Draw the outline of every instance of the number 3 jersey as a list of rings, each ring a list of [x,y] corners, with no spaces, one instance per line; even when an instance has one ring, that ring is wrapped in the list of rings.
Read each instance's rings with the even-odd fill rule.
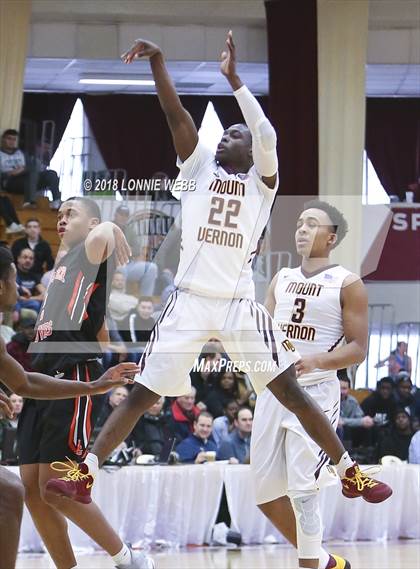
[[[254,298],[255,292],[252,277],[252,262],[257,250],[258,241],[268,221],[277,188],[271,189],[264,184],[253,166],[247,173],[230,174],[217,164],[211,150],[199,143],[193,152],[183,164],[178,160],[177,164],[180,169],[179,181],[188,180],[195,182],[195,191],[173,192],[176,197],[180,197],[182,209],[182,235],[179,267],[175,279],[176,286],[196,294],[219,298]]]
[[[292,342],[302,357],[320,353],[330,352],[343,345],[345,341],[342,318],[341,295],[342,284],[346,277],[352,273],[337,265],[325,269],[307,277],[302,272],[301,267],[295,268],[284,268],[280,270],[274,292],[276,304],[274,314],[274,319],[284,333]],[[302,385],[310,385],[318,382],[336,378],[336,370],[315,370],[298,378]]]

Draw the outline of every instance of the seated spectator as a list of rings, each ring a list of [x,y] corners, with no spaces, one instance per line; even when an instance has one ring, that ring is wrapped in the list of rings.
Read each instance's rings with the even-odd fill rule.
[[[37,190],[50,189],[53,196],[52,209],[58,209],[60,197],[58,176],[53,170],[41,170],[35,159],[28,159],[25,155],[18,147],[18,137],[19,133],[13,129],[7,129],[3,134],[1,139],[0,162],[1,183],[4,190],[9,193],[16,194],[21,194],[25,197],[23,207],[36,207],[35,199]]]
[[[33,340],[35,336],[35,330],[36,320],[27,318],[23,318],[18,324],[18,331],[12,338],[6,347],[8,352],[15,360],[19,362],[26,371],[34,371],[32,364],[32,360],[31,356],[28,352],[29,345]]]
[[[155,324],[155,320],[151,317],[154,309],[152,297],[141,297],[138,301],[136,308],[128,316],[125,321],[120,324],[120,333],[125,342],[140,343],[140,348],[143,348],[150,338],[152,330]]]
[[[394,396],[396,403],[399,408],[403,408],[412,418],[416,415],[416,411],[415,398],[413,392],[413,385],[409,376],[407,372],[401,372],[397,375],[396,382],[396,388],[394,392]]]
[[[402,409],[397,409],[391,422],[391,428],[385,430],[382,433],[378,442],[378,457],[380,460],[383,456],[390,455],[395,456],[404,461],[408,461],[408,451],[413,433],[410,421],[410,417],[406,411]]]
[[[378,368],[383,366],[388,363],[388,374],[392,379],[396,379],[396,377],[400,371],[406,371],[411,376],[412,363],[411,358],[407,355],[408,345],[406,342],[400,341],[397,345],[396,349],[392,351],[388,357],[378,362],[375,367]]]
[[[228,460],[232,464],[248,464],[250,457],[250,442],[253,419],[252,411],[247,408],[242,408],[237,411],[234,423],[234,430],[226,439],[222,440],[219,446],[217,456],[217,460]]]
[[[113,222],[120,227],[123,232],[132,251],[132,260],[124,267],[121,270],[129,282],[135,282],[139,284],[141,294],[144,296],[151,296],[154,294],[155,286],[158,274],[158,269],[156,264],[148,261],[144,258],[140,241],[134,230],[133,226],[128,224],[130,213],[128,206],[122,205],[117,208],[114,217]]]
[[[361,407],[364,413],[375,419],[375,423],[379,425],[384,424],[389,421],[395,412],[397,406],[396,405],[393,395],[394,382],[391,377],[383,377],[377,384],[377,389],[361,403]]]
[[[118,327],[136,307],[138,303],[138,299],[134,296],[126,293],[126,280],[124,274],[118,270],[114,273],[111,285],[111,290],[108,307],[109,309],[109,314]]]
[[[123,362],[128,361],[138,362],[138,355],[134,353],[130,353],[124,342],[122,337],[116,326],[115,322],[108,316],[106,319],[106,326],[109,336],[109,341],[102,348],[102,363],[105,369],[109,369],[111,367]]]
[[[12,337],[16,334],[13,328],[4,323],[4,318],[3,313],[0,312],[0,337],[4,340],[5,344],[7,344],[11,341]]]
[[[237,377],[235,372],[228,372],[224,371],[219,373],[214,383],[214,387],[210,389],[204,402],[206,405],[209,412],[215,417],[223,416],[223,409],[229,399],[235,399],[240,406],[240,396]]]
[[[129,436],[126,441],[129,447],[133,446],[142,454],[150,454],[159,456],[166,441],[170,438],[172,434],[169,429],[168,424],[168,420],[163,411],[163,407],[165,398],[161,397],[155,404],[150,407],[140,419]]]
[[[193,426],[193,433],[191,434],[177,445],[176,450],[180,461],[186,463],[195,463],[197,464],[205,462],[209,460],[208,452],[213,452],[215,460],[217,448],[216,444],[211,437],[213,418],[211,414],[202,410],[194,421]]]
[[[409,450],[409,463],[415,464],[419,464],[420,466],[420,431],[417,431],[412,438],[410,443]]]
[[[340,417],[338,427],[343,430],[343,440],[351,440],[353,446],[368,441],[362,441],[363,437],[360,437],[360,429],[371,429],[375,424],[374,419],[369,415],[365,415],[357,400],[353,396],[349,394],[350,386],[350,380],[346,377],[341,377],[340,380],[341,400],[340,411]]]
[[[232,399],[226,401],[224,408],[224,414],[214,419],[213,424],[213,432],[212,430],[213,437],[218,447],[220,444],[221,440],[226,439],[233,430],[235,428],[234,424],[235,416],[239,409],[239,406],[236,400]]]
[[[195,404],[196,391],[193,386],[190,394],[178,397],[176,399],[172,404],[170,409],[169,426],[177,441],[179,442],[188,437],[193,432],[194,428],[193,429],[194,422],[200,413],[200,409]]]
[[[213,342],[208,342],[203,348],[199,357],[198,357],[190,374],[191,383],[197,390],[196,400],[199,407],[204,409],[206,406],[204,402],[208,396],[209,392],[214,386],[220,372],[220,368],[219,363],[223,355],[217,350],[217,345]]]
[[[18,302],[15,309],[19,312],[23,308],[32,310],[39,312],[45,293],[45,289],[41,283],[41,276],[33,271],[34,259],[34,252],[28,248],[21,251],[17,259],[17,273],[16,280],[18,287]]]
[[[102,409],[95,426],[94,432],[100,430],[112,412],[122,401],[128,397],[129,392],[127,388],[123,386],[113,389],[109,395]]]
[[[22,411],[23,405],[23,398],[16,394],[12,393],[9,397],[11,404],[13,408],[13,418],[4,418],[0,420],[0,449],[2,456],[3,454],[6,431],[9,430],[17,431],[18,423],[20,415]],[[17,437],[14,446],[13,451],[15,455],[16,460],[18,456],[17,441]]]
[[[34,263],[31,271],[41,275],[47,270],[51,270],[54,265],[54,260],[49,243],[42,238],[41,233],[41,227],[38,219],[32,218],[25,223],[25,230],[26,236],[16,240],[12,245],[11,250],[16,263],[21,251],[28,248],[34,252]]]
[[[20,222],[19,218],[13,205],[9,198],[6,196],[0,195],[0,218],[4,218],[3,219],[6,225],[6,234],[10,235],[17,233],[23,233],[25,228]]]

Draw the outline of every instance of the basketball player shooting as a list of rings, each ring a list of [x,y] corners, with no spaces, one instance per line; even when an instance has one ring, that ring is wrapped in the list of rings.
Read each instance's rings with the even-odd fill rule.
[[[335,430],[338,423],[340,407],[340,390],[336,370],[363,362],[366,355],[368,330],[368,309],[367,294],[361,279],[341,266],[330,264],[330,252],[341,242],[347,231],[347,222],[336,208],[325,202],[314,200],[307,203],[297,222],[295,238],[297,251],[302,257],[301,266],[293,269],[283,268],[274,277],[270,285],[266,301],[266,308],[299,351],[302,359],[295,364],[299,382],[305,391],[322,409]],[[329,555],[322,547],[322,528],[318,492],[329,476],[322,476],[329,459],[316,443],[308,436],[295,416],[279,404],[267,388],[257,399],[251,441],[251,466],[255,481],[257,502],[261,510],[297,549],[300,568],[350,569],[350,563],[337,555]],[[363,490],[363,498],[369,502],[381,502],[393,493],[389,487],[367,477],[356,464],[345,472],[342,489],[344,495],[351,498],[358,495],[353,492],[355,479]]]
[[[218,337],[234,360],[250,361],[249,375],[257,394],[267,387],[284,407],[296,415],[307,433],[335,463],[342,478],[354,464],[322,410],[298,384],[294,364],[300,358],[295,348],[280,330],[266,310],[255,302],[251,266],[259,238],[267,223],[278,186],[278,168],[275,131],[256,100],[237,75],[235,48],[230,31],[221,60],[221,71],[231,86],[246,123],[233,125],[225,130],[215,155],[199,142],[197,130],[191,117],[181,103],[167,70],[161,48],[140,38],[122,58],[128,64],[141,57],[149,58],[159,100],[171,131],[182,179],[196,180],[196,192],[181,192],[182,220],[182,243],[179,266],[175,281],[177,289],[169,299],[152,332],[151,338],[140,361],[141,373],[135,378],[136,384],[128,397],[113,413],[105,424],[91,451],[79,467],[79,475],[49,480],[47,487],[49,491],[83,502],[90,501],[91,485],[100,465],[119,443],[126,438],[141,415],[163,395],[176,396],[190,392],[189,373],[202,346],[211,337]],[[364,490],[358,490],[357,480],[352,480],[352,492],[363,496]],[[270,371],[257,371],[265,368],[258,364],[267,363]]]
[[[70,381],[66,379],[59,379],[35,372],[25,372],[21,365],[8,354],[4,341],[0,336],[0,380],[13,392],[26,398],[51,399],[65,399],[75,397],[96,395],[105,393],[115,387],[128,383],[138,367],[131,363],[124,363],[111,368],[97,380],[89,383]],[[14,568],[17,554],[23,503],[24,489],[18,477],[10,473],[7,469],[0,467],[0,540],[1,566],[10,569]],[[17,301],[16,270],[11,252],[6,247],[0,247],[0,312],[7,312],[12,310]],[[9,417],[13,417],[13,410],[6,395],[0,390],[0,410]]]

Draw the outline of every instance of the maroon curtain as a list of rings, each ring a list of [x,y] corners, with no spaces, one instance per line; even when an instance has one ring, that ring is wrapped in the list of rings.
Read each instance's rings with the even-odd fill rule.
[[[228,96],[216,96],[211,98],[211,102],[213,103],[215,110],[222,124],[225,129],[232,125],[232,124],[243,123],[244,119],[237,102],[233,94]],[[258,100],[267,116],[268,114],[268,97],[257,97]]]
[[[175,165],[176,157],[170,131],[156,95],[83,95],[82,101],[92,130],[107,167],[111,169],[121,168],[126,170],[128,178],[141,179],[148,178],[157,171],[164,171],[171,177],[176,176],[177,170]],[[181,101],[199,128],[209,100],[205,97],[191,96],[182,96]]]
[[[265,1],[267,25],[269,76],[269,104],[271,121],[277,132],[280,173],[280,187],[279,192],[283,195],[318,195],[318,112],[317,49],[317,13],[316,0],[288,0],[276,1]]]
[[[22,138],[20,142],[24,149],[34,155],[36,143],[41,139],[42,120],[51,120],[55,122],[55,135],[53,145],[53,153],[56,150],[61,140],[79,94],[36,93],[24,93],[21,117],[21,125],[22,123],[21,133],[26,140]]]
[[[408,185],[418,181],[420,174],[420,99],[408,99],[368,98],[366,113],[366,148],[367,154],[373,165],[383,186],[389,195],[395,194],[404,199]]]

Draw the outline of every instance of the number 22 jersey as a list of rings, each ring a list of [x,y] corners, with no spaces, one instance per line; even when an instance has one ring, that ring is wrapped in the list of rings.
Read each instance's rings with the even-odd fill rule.
[[[258,241],[268,221],[278,185],[278,180],[274,189],[268,188],[257,174],[254,166],[246,173],[230,174],[216,163],[213,152],[199,142],[194,151],[183,163],[178,160],[180,171],[179,180],[193,180],[195,184],[195,191],[174,192],[175,197],[180,197],[182,209],[182,235],[179,267],[175,279],[176,286],[196,294],[218,298],[255,298],[255,292],[252,276],[252,261],[256,253]]]

